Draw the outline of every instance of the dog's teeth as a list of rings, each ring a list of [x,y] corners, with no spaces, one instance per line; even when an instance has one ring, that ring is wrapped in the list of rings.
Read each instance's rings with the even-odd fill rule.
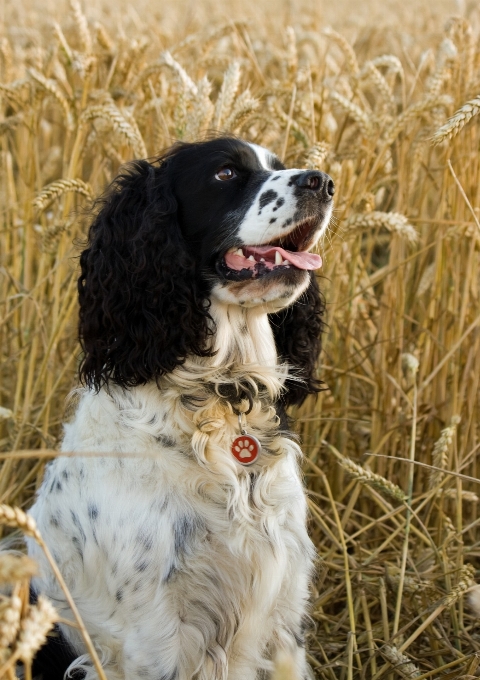
[[[242,249],[237,249],[235,253],[236,254],[242,257],[244,257],[244,254]]]
[[[248,260],[253,261],[255,261],[255,259],[253,255],[250,255],[248,258]]]
[[[260,258],[260,262],[265,262],[265,258]]]
[[[288,265],[290,263],[285,259],[282,264],[284,265]]]
[[[275,253],[275,265],[279,265],[282,264],[282,258],[281,254],[277,251]]]

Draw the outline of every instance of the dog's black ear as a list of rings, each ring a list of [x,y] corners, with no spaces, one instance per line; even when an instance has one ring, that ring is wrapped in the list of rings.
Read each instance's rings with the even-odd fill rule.
[[[294,304],[278,313],[270,315],[270,320],[279,357],[296,369],[296,374],[302,381],[287,379],[286,384],[287,390],[281,399],[285,406],[302,404],[309,394],[315,394],[322,390],[322,382],[315,375],[317,361],[321,348],[321,335],[324,325],[322,318],[325,306],[314,272],[310,272],[310,283],[308,288]]]
[[[78,281],[80,309],[79,335],[84,355],[79,372],[83,383],[98,389],[109,380],[126,387],[144,383],[172,371],[189,354],[208,355],[209,318],[207,293],[203,293],[193,258],[188,254],[177,220],[177,202],[170,188],[169,175],[169,158],[156,165],[143,161],[132,162],[114,181],[104,197],[99,202],[100,208],[90,228],[88,246],[80,256],[81,274]]]

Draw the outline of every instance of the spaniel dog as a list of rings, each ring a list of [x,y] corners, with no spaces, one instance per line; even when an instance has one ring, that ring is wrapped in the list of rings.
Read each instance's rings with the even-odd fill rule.
[[[320,347],[323,306],[314,272],[322,264],[319,256],[310,252],[327,228],[332,213],[334,185],[329,175],[313,170],[288,169],[267,149],[233,138],[223,137],[197,143],[177,143],[154,162],[136,161],[125,167],[101,201],[90,229],[88,246],[81,255],[79,336],[83,351],[75,415],[66,425],[62,450],[76,455],[59,457],[49,464],[31,512],[59,566],[100,656],[109,680],[257,680],[270,677],[278,655],[290,655],[298,680],[308,677],[303,635],[314,549],[306,530],[306,500],[298,465],[301,451],[289,429],[285,409],[321,389],[314,370]],[[61,624],[56,644],[71,653],[71,677],[98,678],[77,628]],[[41,574],[33,583],[34,595],[44,593],[54,601],[62,618],[72,617],[64,596],[37,546],[30,540],[29,551],[41,564]],[[54,673],[45,670],[44,680],[52,680]]]

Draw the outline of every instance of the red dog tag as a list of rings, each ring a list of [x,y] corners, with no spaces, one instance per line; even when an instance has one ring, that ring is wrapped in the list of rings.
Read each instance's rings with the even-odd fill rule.
[[[237,460],[239,462],[244,465],[249,465],[255,462],[257,459],[261,450],[261,444],[257,438],[248,434],[242,434],[234,439],[231,449],[233,455]]]

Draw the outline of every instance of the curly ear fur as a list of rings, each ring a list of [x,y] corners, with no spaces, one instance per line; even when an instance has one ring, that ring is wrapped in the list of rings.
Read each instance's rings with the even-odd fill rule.
[[[325,306],[315,274],[310,272],[310,285],[300,298],[291,306],[278,313],[269,316],[279,357],[297,369],[298,377],[302,377],[302,382],[288,379],[286,383],[287,390],[282,399],[285,406],[295,405],[301,405],[309,394],[315,394],[321,391],[323,383],[315,375],[316,364],[321,348],[321,336],[324,326],[323,317]]]
[[[203,290],[193,259],[187,252],[177,220],[177,202],[170,188],[167,156],[156,166],[146,161],[136,161],[115,179],[106,195],[99,201],[101,208],[90,228],[87,249],[80,255],[81,275],[78,281],[80,309],[79,336],[84,355],[79,371],[82,381],[97,390],[109,380],[126,387],[145,383],[171,371],[190,353],[208,357],[207,341],[209,334],[208,292]]]

